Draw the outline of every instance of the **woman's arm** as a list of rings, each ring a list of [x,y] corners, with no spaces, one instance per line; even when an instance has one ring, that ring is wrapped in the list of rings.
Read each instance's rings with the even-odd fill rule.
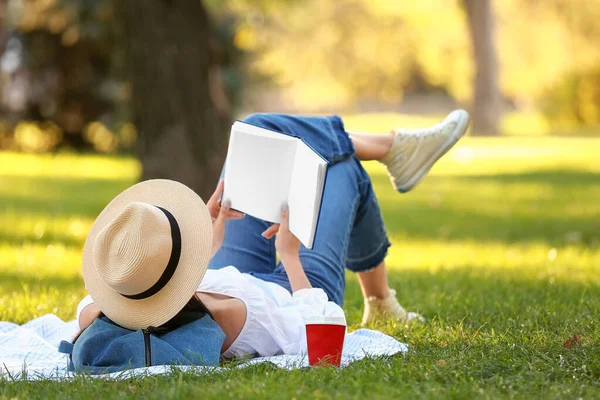
[[[94,322],[94,320],[101,316],[101,311],[95,303],[91,303],[83,308],[80,314],[78,320],[81,332]]]
[[[206,204],[206,205],[213,220],[213,236],[211,257],[215,255],[222,245],[225,233],[225,222],[230,219],[240,219],[244,218],[244,214],[230,209],[230,204],[228,199],[224,200],[220,205],[220,198],[224,189],[224,182],[222,179],[218,185],[216,190]]]
[[[289,211],[286,206],[282,211],[281,224],[276,224],[267,229],[262,235],[270,240],[276,233],[276,240],[275,244],[281,260],[288,277],[293,292],[297,292],[298,290],[312,288],[312,286],[306,275],[299,258],[299,251],[301,243],[289,229]]]
[[[281,261],[287,274],[293,293],[294,293],[302,289],[306,289],[313,288],[305,273],[302,265],[298,256],[292,258],[281,258]]]
[[[300,289],[293,293],[292,301],[286,301],[280,305],[267,296],[262,297],[262,304],[257,304],[255,318],[263,328],[254,334],[260,335],[259,342],[265,344],[260,346],[259,355],[264,356],[269,356],[282,353],[287,354],[298,354],[307,352],[306,330],[305,325],[308,320],[316,316],[327,316],[344,317],[344,312],[337,304],[328,301],[328,295],[320,288]],[[281,351],[268,345],[271,341],[267,337],[276,343]]]

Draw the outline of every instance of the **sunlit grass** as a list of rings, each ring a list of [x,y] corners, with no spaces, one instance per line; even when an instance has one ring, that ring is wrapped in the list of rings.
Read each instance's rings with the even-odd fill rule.
[[[466,138],[433,168],[429,177],[415,190],[403,196],[392,190],[384,170],[376,163],[364,163],[374,183],[393,245],[387,258],[390,281],[405,307],[421,312],[429,320],[425,325],[409,327],[393,322],[382,322],[372,326],[412,345],[407,357],[362,362],[343,371],[278,371],[267,366],[209,376],[177,375],[173,378],[153,378],[133,383],[124,382],[107,387],[83,383],[31,385],[11,384],[0,390],[0,396],[53,397],[77,391],[78,395],[160,397],[171,392],[174,380],[179,381],[176,397],[273,396],[290,397],[420,397],[523,397],[592,398],[599,395],[600,351],[597,340],[600,331],[600,139],[583,138],[519,137],[496,139]],[[131,158],[68,155],[64,154],[42,156],[0,153],[0,319],[21,323],[50,312],[64,319],[73,319],[78,300],[85,295],[80,269],[81,248],[94,218],[112,197],[137,180],[140,165]],[[345,309],[352,329],[358,328],[362,310],[362,298],[355,277],[349,273]],[[563,349],[562,344],[575,330],[581,338],[581,346],[574,350]],[[370,121],[347,119],[347,128],[357,130]]]
[[[60,179],[65,178],[100,179],[106,180],[123,179],[134,179],[139,175],[140,169],[139,162],[132,158],[125,158],[89,155],[84,157],[74,154],[33,154],[11,153],[2,153],[0,165],[0,176],[23,176],[56,178]],[[24,180],[23,185],[28,183]]]

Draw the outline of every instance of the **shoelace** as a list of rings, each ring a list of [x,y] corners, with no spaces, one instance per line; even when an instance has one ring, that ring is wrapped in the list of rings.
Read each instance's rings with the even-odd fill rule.
[[[451,123],[438,123],[432,127],[419,130],[406,131],[400,130],[396,131],[397,137],[404,141],[414,141],[418,142],[412,156],[407,162],[409,163],[417,154],[422,142],[436,137],[447,129],[453,128]],[[397,154],[392,161],[394,164],[405,159],[405,155],[402,151]]]
[[[367,300],[371,306],[375,306],[375,309],[378,310],[378,307],[374,304],[372,304],[378,300],[380,301],[384,301],[391,297],[395,300],[393,304],[394,305],[396,309],[395,311],[401,315],[405,317],[408,316],[408,311],[403,307],[399,304],[396,298],[396,290],[390,288],[388,298],[384,299],[379,299],[376,297],[369,297]],[[389,310],[384,310],[387,311],[391,311]]]
[[[401,140],[407,141],[409,140],[413,140],[417,142],[417,144],[413,152],[411,157],[405,162],[410,163],[414,157],[415,157],[419,150],[421,146],[422,141],[418,135],[404,135],[400,136]],[[400,151],[392,160],[393,164],[395,164],[399,162],[404,162],[406,156],[404,151]]]
[[[448,126],[451,125],[448,123],[439,123],[429,128],[422,129],[416,130],[410,130],[406,131],[404,130],[400,130],[396,131],[397,135],[398,135],[407,139],[410,140],[410,139],[417,140],[420,138],[424,139],[428,139],[436,137],[440,133]]]

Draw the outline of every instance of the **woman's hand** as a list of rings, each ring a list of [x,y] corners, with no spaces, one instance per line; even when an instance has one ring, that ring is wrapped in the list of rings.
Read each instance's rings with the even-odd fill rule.
[[[270,240],[276,234],[275,244],[282,263],[285,269],[293,292],[312,287],[305,273],[299,257],[299,251],[301,243],[298,239],[289,229],[289,211],[287,205],[282,211],[280,224],[274,224],[261,234],[262,236]]]
[[[294,259],[298,258],[299,251],[301,243],[293,233],[289,229],[289,210],[286,205],[282,210],[280,224],[275,224],[270,227],[261,235],[269,240],[276,234],[276,240],[275,242],[276,248],[282,261]]]
[[[220,198],[223,192],[224,186],[224,181],[221,180],[213,194],[206,204],[209,212],[213,220],[213,232],[212,255],[213,257],[222,245],[225,233],[225,222],[230,219],[240,219],[244,218],[244,214],[230,209],[230,203],[228,199],[225,200],[219,205]]]

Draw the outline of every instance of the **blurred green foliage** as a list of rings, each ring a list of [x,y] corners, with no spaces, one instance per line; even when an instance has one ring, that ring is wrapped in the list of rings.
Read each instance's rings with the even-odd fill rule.
[[[451,107],[468,104],[472,96],[473,61],[465,14],[459,0],[430,0],[415,2],[376,0],[285,0],[204,0],[213,20],[213,28],[224,87],[235,114],[244,111],[287,111],[309,113],[394,111],[438,113]],[[129,105],[131,92],[125,69],[120,27],[116,22],[114,0],[7,0],[5,34],[20,39],[24,47],[23,62],[16,71],[2,73],[3,91],[23,79],[28,81],[25,105],[16,111],[5,105],[0,128],[0,147],[28,151],[48,151],[58,146],[107,152],[131,149],[137,134],[131,120]],[[531,116],[543,111],[550,131],[598,126],[600,107],[598,96],[598,71],[600,64],[600,0],[495,0],[494,5],[500,84],[505,109]],[[540,134],[543,122],[510,129],[523,133]],[[503,120],[502,127],[515,125]]]
[[[442,92],[463,103],[468,101],[472,94],[471,80],[474,70],[464,12],[457,0],[430,0],[417,2],[367,1],[363,0],[331,1],[305,0],[274,5],[267,10],[257,8],[248,1],[221,1],[234,13],[245,17],[238,27],[235,44],[253,54],[251,68],[271,77],[275,86],[288,95],[282,98],[300,110],[342,109],[356,111],[362,105],[375,104],[379,110],[397,106],[405,94]],[[568,73],[600,65],[600,30],[594,22],[600,19],[600,0],[561,1],[502,0],[494,2],[501,88],[506,101],[514,107],[536,107],[539,96]]]
[[[17,68],[3,74],[1,82],[3,89],[22,91],[25,101],[21,108],[3,104],[0,128],[0,148],[32,152],[51,151],[59,146],[72,149],[102,152],[129,151],[136,141],[137,131],[131,123],[131,89],[127,73],[121,28],[115,15],[116,9],[114,0],[8,0],[6,10],[6,21],[10,29],[8,35],[24,47]],[[241,89],[250,85],[241,65],[245,53],[233,44],[239,17],[224,9],[213,14],[214,24],[213,30],[224,87],[229,103],[235,107],[241,103]],[[18,85],[26,80],[25,91]]]
[[[600,67],[591,70],[569,74],[562,79],[561,82],[549,90],[541,100],[542,108],[546,117],[556,125],[566,129],[571,129],[578,126],[596,128],[600,128]]]

